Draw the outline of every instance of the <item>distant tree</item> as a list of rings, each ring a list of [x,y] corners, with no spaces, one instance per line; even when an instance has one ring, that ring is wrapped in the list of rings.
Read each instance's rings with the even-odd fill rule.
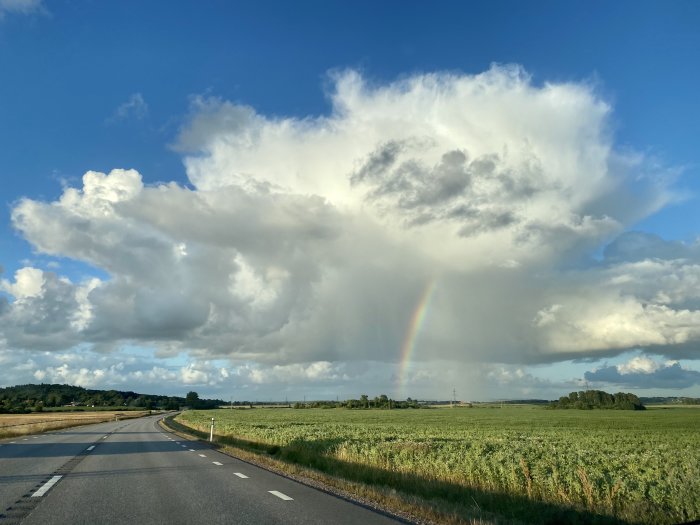
[[[179,408],[179,404],[176,398],[168,397],[163,406],[164,410],[178,410]]]
[[[185,403],[189,408],[194,409],[198,408],[200,404],[200,401],[198,393],[193,391],[187,393],[185,400]]]
[[[644,410],[645,408],[641,401],[636,395],[629,393],[622,393],[610,394],[603,391],[595,390],[587,390],[589,391],[572,392],[567,396],[562,396],[557,402],[553,402],[549,405],[551,408],[568,409],[607,409],[630,410]]]

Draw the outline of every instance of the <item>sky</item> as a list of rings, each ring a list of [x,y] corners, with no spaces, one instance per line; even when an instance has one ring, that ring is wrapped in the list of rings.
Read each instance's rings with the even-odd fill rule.
[[[698,138],[700,134],[700,4],[692,1],[444,2],[391,1],[127,2],[0,0],[0,386],[42,382],[175,395],[194,390],[204,396],[232,400],[332,399],[384,394],[400,398],[473,400],[551,398],[586,388],[632,392],[642,396],[700,396],[700,179]]]

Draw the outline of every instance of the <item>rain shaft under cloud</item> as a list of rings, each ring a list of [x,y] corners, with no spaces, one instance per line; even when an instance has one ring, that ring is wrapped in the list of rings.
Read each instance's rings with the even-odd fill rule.
[[[416,75],[383,86],[367,82],[354,70],[334,75],[330,115],[304,118],[267,117],[250,108],[211,97],[194,97],[189,118],[173,148],[182,152],[191,189],[172,183],[145,187],[137,171],[116,169],[109,174],[86,172],[82,188],[67,188],[56,202],[21,199],[11,211],[15,227],[40,253],[81,260],[107,273],[110,277],[77,282],[29,267],[2,280],[2,289],[12,297],[0,307],[1,343],[7,349],[66,349],[80,343],[112,346],[129,342],[155,348],[164,355],[185,352],[194,360],[229,358],[266,367],[318,363],[327,371],[336,363],[369,360],[397,363],[416,307],[428,282],[435,282],[428,311],[416,336],[413,360],[526,364],[610,355],[632,348],[649,347],[672,357],[697,357],[700,337],[700,267],[697,247],[680,244],[624,243],[626,228],[671,202],[673,174],[638,154],[616,150],[609,122],[612,108],[589,85],[580,83],[535,84],[522,68],[495,66],[478,76],[443,73]],[[599,262],[592,256],[622,233]],[[284,369],[271,369],[255,377],[273,377]]]

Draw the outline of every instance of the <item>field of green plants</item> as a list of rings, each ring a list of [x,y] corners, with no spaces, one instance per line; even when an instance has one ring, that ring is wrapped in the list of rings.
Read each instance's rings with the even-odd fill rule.
[[[180,423],[207,432],[211,416],[216,418],[216,436],[220,440],[272,455],[281,460],[308,466],[352,481],[388,488],[442,507],[455,516],[474,516],[474,510],[508,520],[538,523],[678,523],[700,518],[700,408],[653,408],[643,412],[621,411],[556,411],[533,406],[507,406],[503,408],[449,408],[413,410],[269,409],[186,411],[176,418]]]

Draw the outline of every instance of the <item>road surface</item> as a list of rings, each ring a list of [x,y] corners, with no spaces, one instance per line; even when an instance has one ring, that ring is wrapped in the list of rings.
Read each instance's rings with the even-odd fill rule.
[[[160,428],[157,423],[161,415],[144,418],[98,424],[33,436],[0,440],[0,525],[99,524],[324,524],[346,524],[379,525],[401,523],[389,517],[222,454],[201,443],[185,440]]]

